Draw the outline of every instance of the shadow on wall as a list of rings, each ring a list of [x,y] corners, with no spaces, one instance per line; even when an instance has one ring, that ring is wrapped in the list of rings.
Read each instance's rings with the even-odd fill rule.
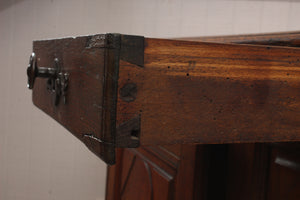
[[[25,0],[1,0],[0,3],[0,11],[2,11],[10,7],[23,1]]]

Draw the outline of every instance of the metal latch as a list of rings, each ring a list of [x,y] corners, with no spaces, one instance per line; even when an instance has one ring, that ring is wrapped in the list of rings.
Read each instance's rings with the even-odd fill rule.
[[[38,67],[35,53],[32,53],[30,57],[29,64],[27,70],[28,81],[27,86],[31,90],[34,86],[35,79],[38,77],[43,78],[48,78],[47,85],[47,90],[51,91],[55,96],[54,105],[58,105],[61,95],[63,98],[64,104],[66,104],[66,94],[68,86],[69,74],[67,73],[62,72],[61,66],[60,66],[58,58],[54,58],[54,68],[42,67]]]

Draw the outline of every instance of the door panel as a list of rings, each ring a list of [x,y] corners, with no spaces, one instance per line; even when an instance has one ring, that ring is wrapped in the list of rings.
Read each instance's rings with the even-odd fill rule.
[[[197,181],[199,180],[200,170],[196,168],[196,161],[195,157],[198,151],[195,145],[189,145],[185,146],[181,145],[171,145],[169,146],[145,147],[141,147],[137,149],[118,149],[117,153],[119,158],[117,164],[108,168],[107,200],[138,200],[142,199],[157,200],[166,200],[187,198],[190,199],[195,197],[195,188],[199,189]],[[198,193],[201,190],[197,190]]]

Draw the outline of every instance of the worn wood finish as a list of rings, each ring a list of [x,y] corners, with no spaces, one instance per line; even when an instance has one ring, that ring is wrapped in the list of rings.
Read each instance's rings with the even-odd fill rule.
[[[128,103],[118,99],[117,112],[117,121],[120,123],[130,119],[137,115],[141,114],[141,129],[140,142],[145,145],[171,143],[218,143],[249,142],[300,141],[299,126],[299,83],[300,50],[295,48],[267,47],[248,45],[240,45],[220,44],[152,39],[145,39],[145,58],[144,69],[120,60],[119,88],[130,82],[137,84],[138,91],[136,100]]]
[[[296,184],[299,179],[299,174],[296,170],[289,167],[280,165],[274,162],[280,160],[278,155],[284,155],[284,157],[288,157],[288,163],[292,166],[297,166],[299,162],[299,143],[287,143],[265,144],[267,143],[257,144],[227,144],[227,160],[223,165],[219,165],[219,169],[226,169],[222,176],[215,179],[207,172],[205,172],[213,182],[218,182],[221,177],[225,177],[225,184],[222,185],[218,184],[219,188],[216,188],[216,185],[211,185],[212,189],[221,191],[226,190],[226,199],[236,200],[243,199],[254,199],[258,200],[273,199],[287,199],[291,200],[299,198],[297,186]],[[292,46],[299,47],[300,43],[295,41],[300,41],[300,32],[292,32],[290,33],[243,35],[233,36],[207,37],[192,38],[198,41],[220,42],[233,43],[253,43],[265,45],[269,45]],[[215,149],[219,146],[213,145],[200,145],[208,148]],[[218,157],[222,156],[225,152],[217,153]],[[210,155],[206,160],[206,162],[212,159]],[[186,40],[190,40],[190,38],[186,38]],[[209,171],[214,174],[212,170]]]
[[[182,153],[183,158],[193,156],[187,161],[181,161],[180,165],[189,169],[179,171],[177,178],[182,185],[178,188],[182,193],[188,196],[179,198],[174,194],[174,198],[183,199],[231,199],[229,200],[252,199],[262,200],[271,199],[290,199],[288,200],[298,199],[297,193],[298,189],[293,186],[294,181],[299,179],[296,170],[281,166],[280,167],[274,162],[279,151],[288,147],[289,160],[296,167],[298,158],[295,156],[299,150],[299,145],[291,143],[281,144],[277,143],[276,146],[262,143],[263,144],[238,144],[216,145],[199,145],[195,146],[185,145],[177,145],[165,147],[168,149],[172,148],[172,152],[176,152],[175,155],[180,155],[180,151],[184,148],[186,153]],[[106,196],[108,200],[118,200],[122,198],[117,195],[119,190],[118,187],[121,178],[120,171],[123,162],[130,162],[126,160],[117,159],[117,165],[108,167],[107,191]],[[161,151],[159,146],[151,147],[152,152],[166,162],[171,159]],[[191,187],[191,182],[187,181],[187,171],[193,172],[195,179]],[[290,170],[294,170],[294,176],[289,176]],[[270,45],[266,37],[264,45]],[[191,154],[191,150],[196,147],[197,151]],[[249,41],[249,37],[245,37],[245,42]],[[197,38],[200,41],[208,38]],[[230,39],[237,40],[233,35]],[[286,40],[287,45],[292,41]],[[116,188],[112,191],[112,184]],[[283,196],[277,193],[288,194]],[[190,195],[194,190],[194,196]],[[215,38],[221,40],[223,37]],[[287,174],[284,169],[288,170]],[[282,173],[278,173],[280,169]],[[273,155],[271,159],[270,155]],[[139,190],[139,187],[135,189]]]
[[[109,65],[114,65],[115,54],[113,48],[105,48],[107,35],[96,35],[92,37],[83,37],[41,41],[35,41],[33,45],[33,50],[37,56],[37,65],[40,67],[54,67],[54,59],[58,58],[62,70],[69,73],[69,80],[66,105],[62,101],[55,107],[53,99],[55,96],[52,91],[47,90],[47,79],[43,79],[37,78],[33,90],[33,103],[42,110],[56,120],[87,145],[89,149],[109,164],[113,164],[115,159],[114,150],[114,131],[110,128],[115,118],[110,110],[114,111],[115,102],[113,100],[114,90],[112,81],[117,74],[113,68],[108,68]],[[94,138],[100,139],[96,141]]]
[[[115,146],[124,147],[137,147],[139,143],[145,145],[183,143],[222,143],[296,141],[300,139],[298,118],[299,108],[298,104],[299,94],[299,50],[295,48],[272,47],[268,46],[238,45],[155,39],[115,34],[105,34],[84,37],[34,42],[34,50],[38,58],[37,65],[44,67],[53,67],[54,58],[58,58],[63,71],[70,73],[70,80],[67,95],[67,103],[54,106],[53,101],[54,95],[46,89],[46,79],[37,79],[33,91],[33,100],[36,105],[63,125],[88,146],[96,154],[110,164],[114,164],[114,150]]]
[[[131,137],[132,128],[136,127],[139,132],[139,118],[131,124],[127,129],[128,123],[116,130],[116,109],[118,72],[120,59],[134,64],[143,68],[144,51],[144,41],[143,37],[114,34],[101,34],[97,35],[73,38],[68,38],[55,40],[35,41],[33,47],[33,51],[37,54],[37,67],[54,67],[54,59],[58,59],[63,72],[69,73],[69,81],[67,91],[67,100],[65,105],[61,100],[57,107],[54,103],[55,94],[47,89],[47,79],[37,78],[33,88],[33,101],[35,105],[59,122],[78,138],[86,144],[88,148],[108,164],[114,164],[115,160],[115,147],[137,147],[139,143],[137,139]],[[116,132],[118,132],[118,136],[116,139]]]

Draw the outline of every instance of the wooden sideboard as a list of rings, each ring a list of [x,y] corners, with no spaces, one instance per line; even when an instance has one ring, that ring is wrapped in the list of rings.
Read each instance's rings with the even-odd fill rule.
[[[186,145],[145,146],[135,149],[118,149],[117,164],[108,168],[106,199],[111,200],[128,199],[132,200],[143,199],[152,199],[156,200],[161,199],[202,199],[255,200],[295,200],[300,198],[300,143],[294,142],[290,143],[260,143],[226,144]],[[185,40],[212,42],[269,45],[300,47],[300,33],[297,32],[293,33],[263,34],[232,36],[188,38],[181,38]]]
[[[117,34],[106,34],[53,40],[35,41],[33,45],[33,51],[27,71],[29,88],[33,90],[33,103],[64,126],[100,158],[109,164],[107,180],[107,200],[131,199],[272,199],[300,199],[300,192],[300,144],[300,100],[300,32],[287,33],[175,39],[171,40],[148,38]]]

